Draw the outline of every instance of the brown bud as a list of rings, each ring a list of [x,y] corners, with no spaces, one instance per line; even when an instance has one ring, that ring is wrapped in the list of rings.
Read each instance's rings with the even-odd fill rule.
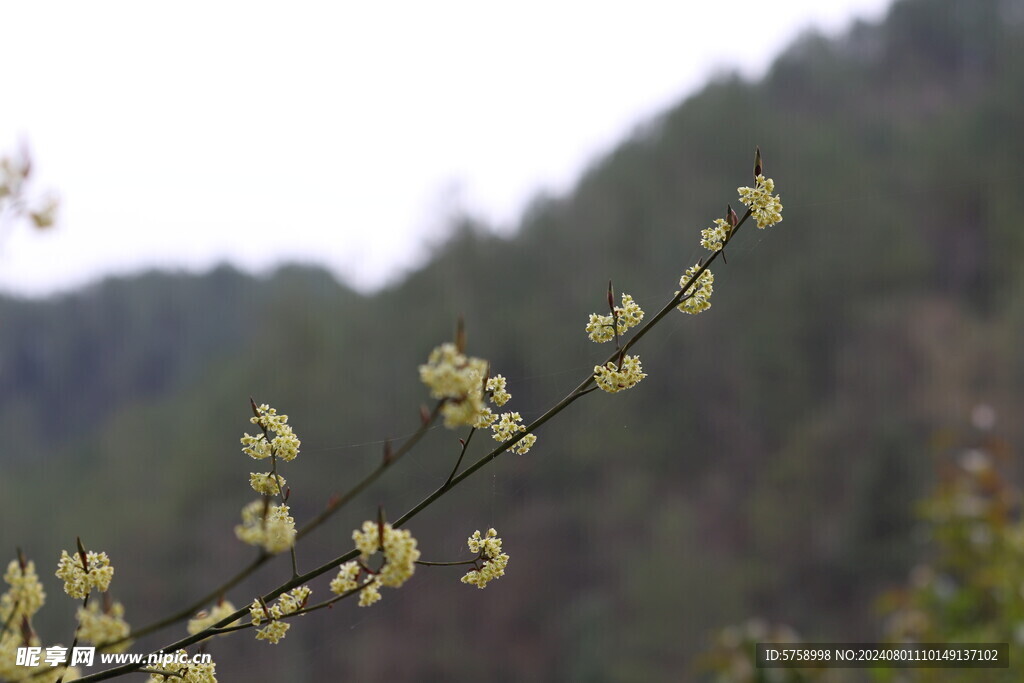
[[[754,167],[754,174],[755,180],[757,176],[762,175],[762,160],[760,151],[759,146],[756,146],[755,160]]]
[[[732,208],[730,203],[727,207],[727,220],[731,227],[731,228],[735,228],[738,223],[738,217],[736,213]]]
[[[421,421],[423,425],[427,425],[430,421],[430,414],[425,405],[421,404],[420,409],[420,415]]]
[[[378,505],[378,521],[379,543],[379,550],[384,551],[384,535],[385,515],[383,505]]]
[[[87,573],[89,569],[87,558],[87,553],[81,540],[80,537],[76,537],[77,550],[82,561],[83,568]]]
[[[55,221],[54,216],[51,212],[30,212],[29,217],[36,229],[40,230],[44,230],[53,226]]]
[[[612,281],[609,280],[607,295],[607,301],[609,306],[609,310],[614,314],[615,301],[614,297]]]
[[[19,146],[20,147],[21,167],[19,171],[22,179],[27,179],[30,175],[32,171],[32,155],[28,144],[26,140],[21,140]]]
[[[253,398],[250,395],[250,403],[253,413],[256,418],[260,418],[261,416],[259,409]]]
[[[466,344],[466,336],[464,319],[461,314],[458,319],[456,335],[456,348],[460,354],[465,352]]]
[[[26,615],[22,615],[22,621],[20,626],[22,635],[23,642],[27,644],[31,642],[35,636],[35,633]]]

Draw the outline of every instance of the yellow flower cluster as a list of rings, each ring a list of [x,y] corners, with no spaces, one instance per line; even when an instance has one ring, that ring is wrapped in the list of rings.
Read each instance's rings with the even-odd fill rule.
[[[285,635],[291,625],[281,619],[285,616],[296,613],[304,607],[312,590],[307,586],[303,585],[281,595],[274,604],[265,609],[259,600],[254,600],[250,607],[250,615],[253,626],[259,626],[263,621],[270,620],[268,625],[256,631],[256,639],[264,640],[276,645]]]
[[[217,683],[216,672],[216,666],[215,662],[205,663],[193,663],[191,661],[187,664],[177,664],[149,665],[150,669],[158,669],[166,673],[152,673],[146,683]],[[185,657],[188,653],[184,650],[180,650],[175,654]]]
[[[358,563],[354,561],[350,561],[341,565],[337,575],[331,582],[329,587],[331,592],[337,595],[341,595],[358,587],[358,579],[359,575],[362,570]]]
[[[724,219],[715,219],[715,226],[702,230],[701,235],[701,245],[705,248],[713,252],[722,249],[731,229],[729,223]]]
[[[518,412],[511,412],[501,414],[499,419],[492,428],[494,432],[493,437],[496,441],[502,442],[508,440],[521,431],[525,431],[525,426],[521,425],[522,417]]]
[[[94,602],[86,608],[79,608],[77,612],[78,628],[77,635],[80,639],[93,644],[101,644],[119,640],[127,636],[130,632],[130,627],[124,619],[124,606],[119,602],[114,602],[107,611],[101,611],[99,603]],[[132,643],[128,639],[107,650],[113,652],[122,652]]]
[[[86,564],[87,568],[83,565],[81,556],[77,553],[70,555],[63,550],[55,576],[64,580],[64,591],[73,598],[83,598],[94,588],[103,591],[107,590],[112,579],[114,570],[106,553],[90,551],[86,553]]]
[[[366,572],[360,593],[359,606],[366,607],[382,599],[379,591],[382,586],[397,588],[404,584],[414,573],[415,565],[421,554],[417,547],[417,543],[408,530],[397,530],[387,523],[383,525],[383,544],[381,543],[380,526],[377,522],[365,521],[361,530],[353,531],[352,538],[361,554],[361,562],[350,561],[341,565],[335,578],[331,581],[330,589],[333,594],[341,595],[354,590],[360,586],[359,579],[361,573]],[[375,573],[364,565],[383,545],[383,565]]]
[[[384,563],[377,574],[381,585],[394,588],[398,588],[412,576],[415,570],[415,564],[421,554],[417,547],[417,543],[408,530],[396,530],[388,523],[383,524],[383,544],[380,537],[380,525],[373,521],[365,521],[361,530],[353,531],[352,537],[361,554],[364,563],[383,546]]]
[[[12,560],[9,564],[3,578],[10,588],[0,596],[0,624],[10,623],[15,624],[21,623],[23,617],[30,618],[44,605],[46,596],[41,583],[36,573],[34,562],[27,561],[23,570],[18,560]]]
[[[687,297],[677,306],[678,310],[688,314],[696,314],[707,310],[711,305],[710,301],[713,291],[714,276],[709,269],[705,269],[697,279],[686,291]],[[688,269],[680,279],[680,287],[685,287],[686,285],[700,268],[699,264]]]
[[[526,454],[535,445],[537,438],[535,434],[528,434],[521,439],[510,448],[514,453],[522,455]]]
[[[501,407],[511,399],[511,395],[506,389],[506,380],[501,374],[488,378],[485,389],[486,391],[491,393],[491,400],[496,406]]]
[[[763,229],[782,221],[781,212],[783,208],[779,195],[771,196],[774,189],[774,181],[770,178],[766,178],[762,175],[757,175],[755,181],[755,187],[741,187],[737,188],[741,202],[749,207],[758,228]]]
[[[290,510],[289,506],[284,504],[276,505],[268,504],[266,498],[249,503],[242,511],[242,524],[235,526],[235,533],[239,540],[250,545],[263,547],[268,553],[275,554],[293,547],[296,535],[294,519],[288,514]]]
[[[208,611],[204,610],[199,612],[195,617],[190,620],[187,625],[187,631],[191,636],[204,630],[235,612],[236,608],[230,601],[224,600]],[[237,620],[228,625],[234,625],[238,623]]]
[[[289,514],[289,506],[282,504],[269,506],[265,499],[249,503],[242,511],[242,524],[235,527],[236,536],[245,543],[262,547],[268,552],[274,554],[287,550],[294,545],[296,533],[294,520]],[[254,459],[263,459],[273,456],[283,461],[295,460],[301,443],[287,423],[288,415],[279,415],[275,409],[266,404],[253,406],[257,414],[250,418],[250,422],[261,427],[262,432],[255,437],[245,433],[241,439],[242,451]],[[269,497],[278,496],[285,497],[286,480],[276,473],[276,466],[272,472],[250,472],[250,485],[256,492]],[[268,442],[267,436],[271,431],[275,436]]]
[[[642,366],[639,357],[626,355],[622,360],[621,368],[611,361],[603,366],[595,366],[595,379],[597,386],[607,393],[613,393],[632,388],[647,376],[642,370]]]
[[[615,316],[591,314],[586,330],[590,339],[595,342],[602,343],[612,340],[617,332],[620,336],[631,328],[639,324],[644,319],[644,312],[629,294],[621,294],[622,305],[614,307]],[[626,356],[623,360],[621,368],[612,362],[602,365],[595,366],[594,371],[596,384],[604,391],[612,393],[633,387],[646,376],[641,370],[639,358],[635,356]]]
[[[286,484],[286,480],[279,475],[275,476],[272,472],[258,473],[250,473],[250,486],[258,493],[269,496],[275,496],[283,493],[284,488]]]
[[[250,422],[259,426],[268,432],[272,432],[276,435],[271,441],[267,441],[266,434],[262,433],[252,437],[246,432],[240,440],[243,445],[242,451],[254,459],[264,459],[273,455],[284,461],[291,461],[297,456],[301,443],[287,423],[288,415],[278,415],[275,409],[265,404],[258,406],[259,417],[250,417]]]
[[[447,428],[473,425],[485,410],[483,394],[484,382],[488,369],[488,363],[481,359],[467,356],[460,352],[454,343],[445,343],[431,352],[427,363],[419,367],[421,381],[430,388],[432,397],[444,401],[441,411]]]
[[[474,585],[482,589],[492,580],[499,578],[504,575],[509,556],[502,552],[502,539],[498,537],[496,529],[492,528],[487,531],[486,537],[482,537],[481,533],[478,529],[468,540],[468,548],[485,560],[483,564],[479,569],[472,570],[462,577],[461,582]]]
[[[368,579],[366,584],[360,593],[360,599],[358,605],[361,607],[369,606],[381,600],[381,595],[379,591],[381,584],[379,577],[373,577],[372,579]]]
[[[466,356],[458,351],[454,344],[446,343],[432,351],[427,363],[419,367],[421,380],[431,389],[431,397],[445,401],[440,409],[447,427],[471,426],[476,429],[493,429],[493,439],[502,442],[527,429],[519,423],[522,419],[518,412],[496,414],[485,403],[485,396],[499,408],[504,405],[512,398],[506,387],[506,379],[501,375],[487,377],[488,366],[485,360]],[[526,435],[510,449],[519,454],[525,454],[536,442],[536,435]]]
[[[591,314],[586,330],[590,339],[595,342],[600,343],[611,341],[615,337],[616,328],[619,335],[623,334],[629,329],[639,324],[644,319],[644,312],[634,300],[631,295],[623,294],[621,300],[623,305],[614,307],[615,315],[605,315]]]
[[[275,620],[266,626],[256,631],[256,639],[260,640],[264,640],[272,644],[277,644],[280,640],[284,638],[291,625],[286,621]]]
[[[519,412],[502,413],[491,427],[493,431],[493,437],[496,441],[503,442],[512,438],[521,432],[526,432],[526,427],[521,424],[522,418]],[[528,434],[513,445],[510,450],[521,455],[527,453],[535,443],[537,438],[535,434]]]
[[[331,581],[330,590],[337,595],[342,595],[359,587],[358,578],[363,569],[355,560],[342,564],[336,577]],[[371,605],[380,600],[381,596],[379,590],[382,584],[380,576],[368,574],[363,581],[363,585],[360,595],[359,606],[363,607]]]

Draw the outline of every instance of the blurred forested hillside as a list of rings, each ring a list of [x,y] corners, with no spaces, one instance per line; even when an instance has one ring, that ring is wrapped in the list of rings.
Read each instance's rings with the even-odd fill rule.
[[[675,313],[638,346],[648,378],[625,395],[589,395],[539,432],[538,445],[526,456],[505,455],[410,524],[427,560],[460,559],[472,530],[498,527],[511,558],[507,576],[480,592],[458,583],[458,569],[421,568],[410,583],[367,610],[347,603],[300,619],[281,645],[269,646],[243,634],[210,645],[228,680],[380,680],[680,680],[713,629],[755,614],[792,624],[809,640],[868,640],[878,636],[870,598],[905,575],[921,551],[912,511],[945,448],[970,429],[969,414],[980,403],[995,407],[1001,434],[1024,445],[1023,429],[1024,230],[1024,0],[900,0],[881,24],[858,23],[837,38],[808,33],[777,58],[761,82],[725,75],[638,130],[591,166],[568,196],[537,197],[511,240],[470,218],[460,221],[428,265],[389,290],[364,298],[315,268],[293,266],[259,279],[222,267],[202,277],[162,274],[111,280],[51,301],[0,300],[1,550],[20,546],[44,570],[81,535],[87,547],[107,550],[118,569],[112,591],[139,626],[228,576],[254,553],[233,538],[253,462],[239,452],[251,396],[290,415],[303,451],[285,470],[299,524],[379,462],[382,439],[410,433],[428,396],[415,371],[433,347],[451,338],[459,313],[466,318],[470,351],[508,378],[513,404],[529,421],[559,399],[608,354],[583,333],[589,312],[603,312],[608,278],[653,314],[672,295],[682,272],[700,258],[699,235],[750,180],[752,150],[759,144],[785,206],[783,223],[764,232],[745,228],[717,267],[713,307],[696,318]],[[351,547],[351,531],[383,504],[394,518],[440,484],[457,454],[456,434],[438,429],[373,490],[300,545],[300,570],[313,567]],[[72,606],[52,576],[40,628],[49,641],[70,640]],[[227,596],[240,606],[290,574],[284,556]],[[145,642],[156,647],[185,633],[181,627]]]

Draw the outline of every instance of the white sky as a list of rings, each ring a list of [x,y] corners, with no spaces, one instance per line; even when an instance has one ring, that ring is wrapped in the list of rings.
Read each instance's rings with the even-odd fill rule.
[[[21,224],[0,241],[0,291],[35,294],[66,290],[110,273],[131,273],[153,266],[200,270],[225,260],[259,273],[286,259],[320,263],[363,290],[379,285],[422,260],[425,243],[459,207],[507,228],[538,188],[566,191],[589,160],[611,147],[637,123],[675,103],[717,69],[735,66],[748,76],[761,76],[779,50],[810,24],[834,34],[855,17],[877,20],[889,0],[596,1],[521,0],[500,4],[477,1],[387,2],[54,2],[25,0],[4,4],[0,16],[0,153],[14,152],[21,139],[29,143],[37,169],[36,190],[54,189],[62,201],[57,229],[41,235]]]

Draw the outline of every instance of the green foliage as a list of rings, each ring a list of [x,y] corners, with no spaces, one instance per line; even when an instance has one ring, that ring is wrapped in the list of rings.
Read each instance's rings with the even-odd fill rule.
[[[920,509],[932,539],[930,556],[913,568],[906,587],[886,593],[878,603],[885,614],[887,635],[895,642],[958,643],[1009,643],[1010,669],[978,670],[951,670],[921,669],[899,680],[922,682],[936,681],[1018,681],[1018,664],[1024,656],[1024,593],[1021,589],[1021,569],[1024,565],[1024,522],[1020,515],[1021,492],[1002,472],[1012,460],[1012,453],[1003,440],[989,436],[974,448],[962,450],[955,462],[943,464],[940,480],[933,493],[921,502]],[[893,681],[892,675],[879,678]]]

